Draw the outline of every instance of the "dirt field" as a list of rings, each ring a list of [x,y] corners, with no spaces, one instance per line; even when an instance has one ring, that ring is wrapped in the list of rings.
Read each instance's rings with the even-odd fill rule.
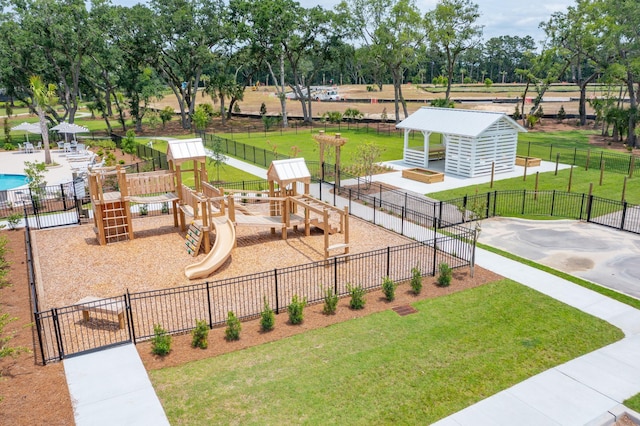
[[[344,101],[336,102],[312,101],[312,116],[317,117],[328,111],[343,111],[348,108],[355,108],[361,111],[366,118],[379,119],[385,109],[389,121],[395,121],[393,85],[383,85],[383,91],[368,92],[365,85],[347,85],[337,86],[338,90]],[[510,114],[514,112],[515,103],[492,103],[496,97],[514,99],[521,96],[523,86],[514,86],[513,90],[495,94],[476,92],[452,93],[452,100],[467,100],[457,103],[456,108],[484,110],[503,112]],[[244,100],[239,103],[242,113],[260,114],[260,106],[264,101],[268,114],[277,115],[281,112],[280,102],[276,95],[276,89],[272,86],[262,86],[256,91],[246,88]],[[546,96],[554,101],[543,102],[543,111],[547,114],[556,114],[562,105],[567,114],[578,114],[578,101],[565,101],[564,98],[576,98],[580,94],[576,92],[548,92]],[[408,104],[409,115],[422,106],[428,106],[430,100],[445,97],[442,93],[428,93],[414,85],[407,84],[402,87],[405,99],[413,101]],[[302,109],[300,101],[294,100],[287,100],[287,110],[290,117],[302,116]],[[162,108],[169,105],[177,109],[177,102],[173,96],[168,96],[153,105]],[[200,93],[200,99],[204,102],[216,105],[209,96]],[[587,113],[592,114],[591,110],[587,105]],[[355,99],[367,101],[356,103]],[[402,114],[402,107],[400,107],[401,118],[405,118]],[[470,103],[470,99],[478,100]]]

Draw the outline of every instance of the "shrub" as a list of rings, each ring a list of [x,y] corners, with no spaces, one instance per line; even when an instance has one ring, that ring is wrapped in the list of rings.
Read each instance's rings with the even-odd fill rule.
[[[454,103],[452,100],[448,100],[445,98],[439,98],[431,100],[430,104],[434,107],[447,108],[454,108]]]
[[[377,90],[377,88],[373,85],[367,85],[366,87],[366,91],[369,92],[376,92]]]
[[[384,277],[382,285],[382,290],[385,296],[388,301],[393,301],[395,298],[395,292],[397,285],[395,282],[388,277]]]
[[[339,297],[329,285],[328,287],[324,289],[324,297],[323,314],[328,315],[332,315],[336,313],[338,301],[339,301]]]
[[[14,145],[10,143],[5,143],[3,147],[4,150],[7,151],[11,151],[15,149]]]
[[[8,287],[10,283],[7,277],[9,270],[10,263],[6,259],[5,257],[9,250],[7,246],[8,240],[4,237],[0,237],[0,288]],[[0,338],[0,342],[2,341]]]
[[[152,346],[152,353],[156,355],[163,356],[167,355],[171,349],[171,336],[167,332],[159,323],[154,326],[154,337],[151,338]]]
[[[261,313],[260,326],[263,331],[269,331],[273,329],[275,325],[275,313],[270,307],[266,297],[264,297],[264,307]]]
[[[6,219],[7,222],[9,226],[9,229],[14,230],[15,230],[22,219],[23,215],[20,213],[11,213]]]
[[[512,117],[514,120],[518,120],[522,118],[521,112],[520,111],[519,106],[520,105],[516,104]]]
[[[566,117],[566,113],[563,105],[562,104],[557,114],[557,120],[560,121],[564,120]]]
[[[485,87],[489,88],[490,87],[493,85],[493,81],[489,78],[485,78],[484,83]]]
[[[437,285],[441,287],[446,287],[450,285],[452,277],[452,269],[446,262],[440,263],[438,268],[439,270],[439,275],[437,281]]]
[[[421,271],[418,266],[417,264],[416,266],[411,269],[412,277],[410,283],[411,287],[413,291],[416,295],[420,293],[422,288],[422,275]]]
[[[175,113],[172,107],[168,106],[166,106],[161,112],[160,110],[159,116],[162,123],[163,128],[165,127],[166,123],[170,121],[175,114]]]
[[[304,313],[304,309],[307,303],[306,296],[304,299],[300,300],[298,295],[294,295],[291,302],[287,308],[290,323],[295,325],[303,322]]]
[[[142,204],[141,206],[140,204],[139,211],[140,215],[144,215],[142,216],[148,215],[148,205],[146,204]]]
[[[350,308],[356,310],[363,309],[366,302],[364,298],[365,292],[364,288],[360,285],[356,286],[350,285],[352,284],[347,284],[347,290],[351,297],[349,304]]]
[[[241,327],[241,323],[239,319],[235,315],[232,311],[228,311],[228,317],[226,323],[227,323],[227,327],[225,331],[225,339],[228,341],[234,341],[239,340],[240,336]]]
[[[205,349],[208,347],[208,340],[209,326],[205,320],[196,320],[196,328],[192,332],[192,338],[191,347]]]

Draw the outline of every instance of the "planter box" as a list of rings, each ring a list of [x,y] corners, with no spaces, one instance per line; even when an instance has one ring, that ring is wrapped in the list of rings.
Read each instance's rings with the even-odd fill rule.
[[[533,167],[540,166],[541,162],[540,158],[521,156],[516,156],[515,164],[518,166],[522,166]]]
[[[413,168],[411,169],[406,169],[402,171],[402,177],[405,178],[429,184],[430,183],[442,182],[444,179],[444,173],[420,168]]]

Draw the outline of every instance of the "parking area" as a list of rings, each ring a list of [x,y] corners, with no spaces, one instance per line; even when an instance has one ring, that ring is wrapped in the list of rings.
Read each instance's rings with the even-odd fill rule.
[[[615,230],[611,228],[575,220],[539,221],[509,218],[491,218],[483,221],[479,241],[519,256],[607,287],[640,299],[640,235]]]

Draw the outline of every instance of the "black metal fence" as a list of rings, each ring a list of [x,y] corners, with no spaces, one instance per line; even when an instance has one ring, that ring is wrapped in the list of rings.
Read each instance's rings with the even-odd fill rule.
[[[154,334],[153,326],[160,323],[169,333],[182,333],[193,329],[197,320],[206,320],[211,328],[225,324],[227,313],[232,310],[240,319],[257,318],[263,309],[265,298],[277,313],[284,312],[295,294],[313,304],[323,301],[323,288],[330,287],[340,296],[348,295],[347,284],[360,285],[367,290],[374,290],[381,287],[383,276],[399,282],[411,279],[411,268],[418,267],[424,275],[436,275],[438,264],[445,262],[455,269],[471,264],[473,249],[473,231],[467,228],[456,228],[456,236],[438,236],[428,241],[418,242],[361,253],[260,273],[175,288],[128,294],[78,305],[33,312],[40,343],[40,356],[43,363],[59,360],[66,357],[127,342],[136,342],[150,339]],[[31,280],[35,290],[35,276]]]
[[[13,222],[23,219],[33,227],[41,229],[80,223],[81,208],[84,195],[84,182],[80,181],[78,184],[71,182],[48,186],[40,187],[36,189],[26,188],[0,191],[0,218]]]

